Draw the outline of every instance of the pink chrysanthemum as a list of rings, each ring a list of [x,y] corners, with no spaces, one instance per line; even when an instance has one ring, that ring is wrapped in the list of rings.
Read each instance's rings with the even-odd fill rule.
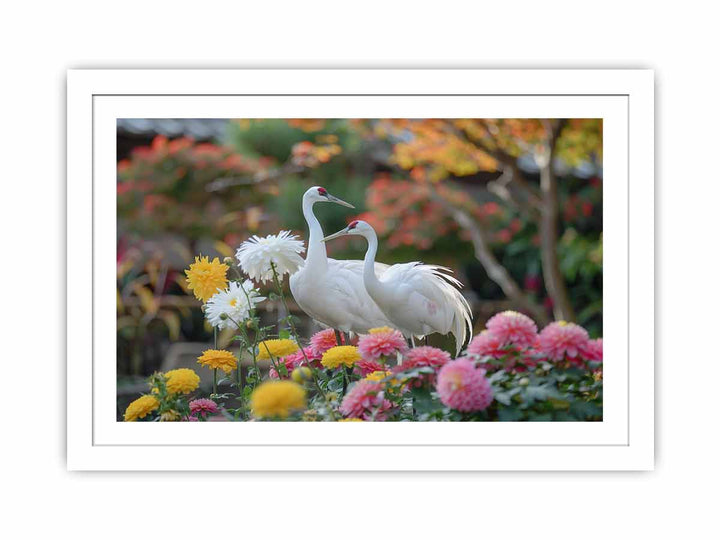
[[[599,339],[589,340],[585,348],[582,352],[582,356],[588,361],[601,362],[603,361],[603,338],[597,338]]]
[[[277,360],[286,366],[288,375],[284,378],[289,378],[290,375],[295,368],[305,365],[305,358],[301,350],[295,352]],[[307,357],[311,367],[320,367],[320,360],[322,355],[316,354],[311,347],[304,347],[304,352]],[[270,367],[269,372],[269,377],[273,379],[283,378],[278,376],[278,374],[274,367]]]
[[[484,330],[472,339],[467,348],[467,353],[482,356],[490,356],[494,358],[499,358],[505,355],[508,352],[503,348],[503,344],[501,340],[491,332],[487,330]]]
[[[206,418],[208,415],[218,413],[218,406],[213,400],[205,398],[200,398],[189,402],[189,407],[191,414],[196,417],[199,416]]]
[[[499,340],[502,345],[514,344],[520,347],[528,347],[532,345],[537,335],[537,327],[534,321],[525,315],[514,311],[505,311],[495,315],[488,320],[486,324],[487,329]]]
[[[473,362],[465,358],[460,358],[444,365],[439,371],[436,388],[443,404],[458,411],[465,412],[481,411],[487,408],[493,400],[493,392],[489,381],[485,376],[485,370],[476,368]]]
[[[339,410],[344,417],[368,420],[382,421],[386,419],[388,410],[392,409],[392,403],[388,400],[384,398],[384,394],[381,383],[375,381],[365,380],[361,380],[354,384],[345,396],[340,406]]]
[[[360,336],[358,343],[358,348],[361,355],[364,360],[373,360],[377,361],[385,357],[393,357],[398,353],[404,353],[408,348],[407,344],[403,336],[399,331],[389,329],[389,331],[378,332]]]
[[[376,371],[383,371],[387,368],[378,362],[371,360],[366,360],[362,359],[357,361],[354,365],[355,369],[359,370],[361,376],[364,377],[367,375]]]
[[[331,328],[317,332],[310,338],[310,347],[315,355],[321,355],[329,349],[338,345],[335,333],[335,331]],[[341,335],[341,344],[345,346],[345,341],[344,336]]]
[[[449,353],[435,347],[427,346],[422,346],[409,350],[404,356],[401,364],[393,368],[393,373],[398,373],[420,367],[430,367],[436,370],[445,364],[450,361],[451,357]],[[435,382],[435,373],[421,374],[414,382],[414,386],[419,386],[426,382],[432,384]]]
[[[573,323],[568,323],[564,321],[559,321],[550,324],[542,330],[539,336],[538,349],[550,360],[557,361],[561,361],[566,358],[573,363],[578,363],[580,354],[587,347],[589,340],[587,331],[583,328]]]

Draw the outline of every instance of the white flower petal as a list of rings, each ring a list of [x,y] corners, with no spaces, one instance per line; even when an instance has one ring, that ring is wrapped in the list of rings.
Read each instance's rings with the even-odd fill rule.
[[[254,236],[241,244],[237,251],[236,256],[243,271],[253,280],[266,282],[273,280],[272,265],[273,262],[279,275],[293,274],[305,263],[300,254],[305,251],[304,244],[288,231],[282,231],[277,235],[269,235],[265,237]]]

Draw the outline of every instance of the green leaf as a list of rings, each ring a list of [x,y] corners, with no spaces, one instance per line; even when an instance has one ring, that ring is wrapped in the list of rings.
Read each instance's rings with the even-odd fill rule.
[[[517,421],[523,419],[523,413],[517,409],[511,408],[502,408],[498,410],[498,419],[501,421]]]

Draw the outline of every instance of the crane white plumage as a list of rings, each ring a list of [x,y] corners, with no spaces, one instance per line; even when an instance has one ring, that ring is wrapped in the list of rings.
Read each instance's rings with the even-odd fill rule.
[[[309,237],[307,254],[304,265],[296,272],[290,276],[289,282],[291,291],[298,306],[309,316],[323,325],[345,332],[366,333],[373,328],[392,325],[367,292],[363,283],[363,273],[364,263],[360,260],[338,260],[327,257],[326,246],[322,241],[324,234],[321,226],[313,211],[313,205],[317,202],[331,202],[352,208],[352,205],[329,194],[325,188],[314,186],[305,191],[302,201],[302,211],[309,228]],[[388,269],[387,265],[379,263],[375,267],[375,271],[381,275]]]
[[[323,242],[345,235],[361,235],[368,241],[368,248],[364,259],[363,280],[367,292],[390,321],[392,326],[401,331],[406,338],[421,337],[434,333],[453,334],[456,342],[456,355],[460,352],[472,327],[471,311],[468,303],[457,288],[462,288],[462,283],[446,273],[453,271],[445,267],[414,262],[393,265],[380,275],[376,272],[377,236],[372,226],[363,221],[353,221],[348,227],[323,239]]]

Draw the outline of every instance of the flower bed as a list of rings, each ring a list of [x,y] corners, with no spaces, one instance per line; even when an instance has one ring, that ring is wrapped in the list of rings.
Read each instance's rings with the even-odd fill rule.
[[[602,421],[602,339],[591,340],[583,327],[563,321],[552,322],[539,332],[536,323],[527,316],[510,310],[494,315],[455,360],[447,351],[428,346],[410,348],[399,331],[384,326],[352,340],[330,329],[315,333],[305,344],[296,331],[294,316],[288,315],[277,327],[260,326],[255,307],[267,298],[285,300],[282,284],[283,274],[294,272],[301,263],[302,244],[286,233],[264,239],[254,238],[238,250],[238,260],[198,257],[186,272],[189,290],[204,303],[205,318],[217,329],[233,328],[236,332],[234,341],[252,360],[252,366],[243,374],[237,357],[228,351],[209,346],[198,359],[199,369],[212,369],[214,385],[210,395],[200,395],[198,375],[189,368],[151,375],[148,392],[129,404],[124,416],[125,421],[204,421],[215,418],[237,421],[263,420],[310,421]],[[271,285],[271,289],[262,293],[242,274]],[[219,392],[221,384],[227,391]]]

